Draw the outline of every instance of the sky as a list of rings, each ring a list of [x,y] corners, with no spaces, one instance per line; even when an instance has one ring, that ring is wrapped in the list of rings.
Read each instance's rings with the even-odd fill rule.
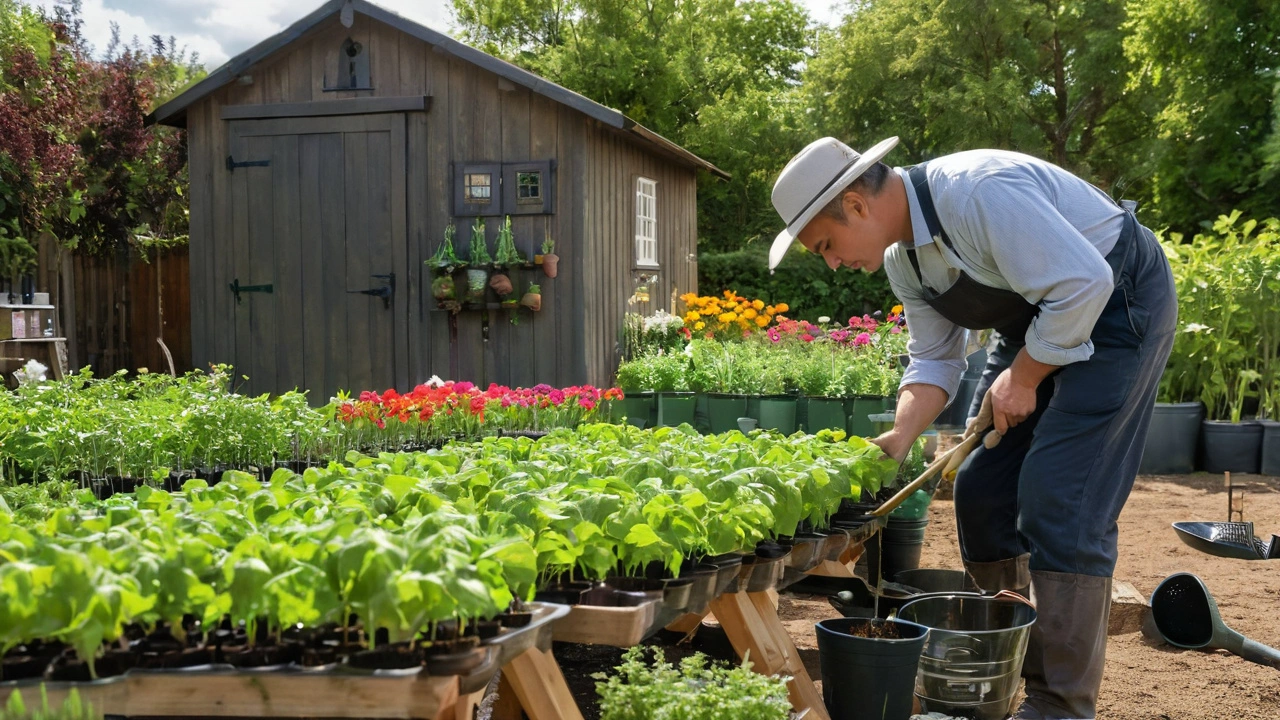
[[[123,40],[138,37],[145,43],[151,35],[173,36],[190,50],[198,53],[203,64],[211,70],[235,55],[278,32],[319,6],[324,0],[83,0],[84,34],[99,54],[108,45],[112,21],[119,25]],[[445,32],[450,31],[449,0],[373,0],[379,5],[417,22]],[[800,0],[815,20],[829,23],[834,14],[831,7],[839,0]],[[27,0],[30,4],[48,8],[56,4],[58,0]]]

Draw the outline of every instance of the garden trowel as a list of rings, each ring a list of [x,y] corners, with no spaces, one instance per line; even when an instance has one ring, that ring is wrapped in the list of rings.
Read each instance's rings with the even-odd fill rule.
[[[1195,574],[1177,573],[1163,580],[1151,596],[1152,616],[1161,636],[1174,646],[1191,649],[1224,649],[1249,661],[1280,669],[1280,651],[1246,638],[1240,633],[1226,626],[1220,616],[1217,605],[1205,585]]]
[[[992,410],[989,390],[984,396],[979,414],[967,422],[966,430],[958,444],[935,459],[923,472],[920,476],[906,485],[879,507],[871,512],[871,516],[883,516],[889,514],[930,480],[940,470],[944,478],[953,479],[960,466],[980,441],[989,449],[994,448],[1000,442],[1002,435],[997,431],[986,432],[992,423]]]

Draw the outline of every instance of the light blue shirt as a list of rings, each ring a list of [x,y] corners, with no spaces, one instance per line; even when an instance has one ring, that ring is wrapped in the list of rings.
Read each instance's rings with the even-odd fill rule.
[[[1089,359],[1094,351],[1089,337],[1113,290],[1112,270],[1104,259],[1120,236],[1125,212],[1095,187],[1052,164],[1019,153],[977,149],[929,160],[926,176],[938,218],[956,251],[929,235],[914,187],[904,169],[894,168],[905,183],[917,256],[925,282],[939,294],[951,287],[963,269],[975,282],[1016,292],[1041,309],[1026,333],[1026,350],[1034,360],[1060,366]],[[901,242],[885,250],[884,265],[893,290],[903,304],[910,332],[908,351],[911,361],[900,384],[924,383],[937,386],[954,396],[965,368],[966,330],[945,319],[924,301],[921,284]]]

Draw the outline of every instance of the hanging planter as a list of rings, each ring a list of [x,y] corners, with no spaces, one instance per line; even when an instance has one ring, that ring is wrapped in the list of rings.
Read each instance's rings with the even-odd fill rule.
[[[456,284],[452,275],[441,275],[436,277],[432,280],[431,289],[433,297],[439,302],[443,302],[455,299],[456,289]]]
[[[549,278],[555,278],[558,271],[558,256],[553,253],[555,243],[548,232],[541,247],[542,254],[540,256],[544,274]]]
[[[513,285],[508,275],[501,271],[496,271],[489,279],[488,286],[493,289],[498,296],[503,297],[510,295],[513,291]]]
[[[478,267],[471,267],[466,270],[467,286],[466,301],[474,303],[483,302],[485,295],[489,270]]]
[[[541,310],[541,301],[540,286],[536,284],[531,284],[529,288],[523,296],[521,300],[520,304],[536,312]]]

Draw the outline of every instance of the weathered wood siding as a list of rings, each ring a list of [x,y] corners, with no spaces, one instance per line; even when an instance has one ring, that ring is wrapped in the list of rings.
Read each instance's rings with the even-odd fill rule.
[[[614,342],[628,294],[634,248],[633,172],[657,179],[662,280],[651,307],[668,307],[671,288],[693,289],[697,270],[686,261],[695,246],[694,171],[648,153],[616,131],[602,127],[578,111],[515,84],[357,12],[353,28],[344,27],[333,17],[244,73],[253,81],[225,86],[188,108],[191,188],[191,298],[201,311],[192,316],[192,355],[197,365],[235,358],[234,300],[227,287],[235,272],[231,174],[225,169],[230,123],[221,119],[221,109],[233,105],[330,101],[343,98],[430,96],[430,111],[404,113],[407,146],[406,191],[408,278],[398,284],[397,293],[408,293],[411,384],[433,376],[517,385],[608,383],[616,363]],[[440,244],[452,210],[451,168],[454,163],[513,162],[554,159],[555,214],[512,217],[515,240],[522,253],[532,256],[549,232],[561,259],[558,278],[546,279],[540,270],[514,270],[512,279],[522,293],[531,281],[542,285],[542,312],[519,311],[519,324],[512,325],[510,312],[467,310],[456,315],[456,327],[430,296],[430,273],[422,264]],[[349,37],[363,44],[370,55],[372,91],[325,91],[337,75],[339,46]],[[472,218],[459,218],[457,245],[464,251]],[[487,231],[493,248],[501,217],[488,218]]]
[[[598,383],[609,382],[617,368],[620,325],[626,311],[650,314],[660,309],[675,313],[679,311],[678,295],[697,290],[696,241],[696,179],[694,171],[645,151],[613,131],[593,121],[587,135],[588,158],[585,224],[584,281],[591,306],[584,315],[587,347],[603,350],[588,354],[588,376]],[[657,251],[659,269],[639,268],[636,263],[636,179],[642,177],[656,181]],[[657,283],[648,283],[648,303],[631,303],[640,275],[657,273]]]

